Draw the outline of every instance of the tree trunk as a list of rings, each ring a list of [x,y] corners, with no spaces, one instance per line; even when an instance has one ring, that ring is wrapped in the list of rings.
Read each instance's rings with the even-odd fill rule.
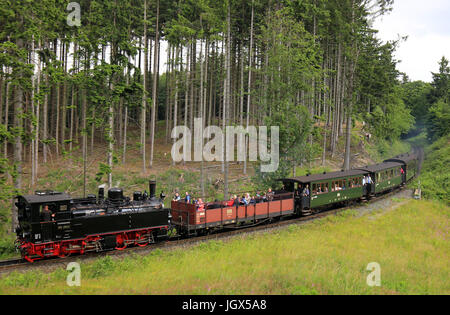
[[[6,84],[5,101],[5,118],[4,123],[6,127],[7,131],[9,128],[9,108],[10,88],[10,84],[9,79]],[[8,142],[9,141],[5,140],[4,147],[4,158],[7,159],[8,157]]]
[[[23,119],[22,117],[24,108],[23,105],[23,90],[19,83],[14,84],[14,129],[15,127],[14,136],[14,163],[16,171],[14,175],[14,186],[15,190],[19,193],[22,188],[22,178],[23,164],[22,166],[23,158],[23,146],[22,142],[23,126]],[[12,214],[11,221],[12,227],[11,231],[14,232],[18,225],[18,210],[13,201],[12,210]],[[22,49],[24,46],[23,40],[18,38],[17,43],[18,49]],[[22,77],[20,73],[19,72],[19,77]]]
[[[231,97],[230,93],[231,81],[231,63],[230,61],[231,53],[231,2],[232,1],[228,0],[227,26],[227,33],[226,40],[227,38],[226,49],[226,68],[225,91],[226,93],[224,105],[224,122],[223,120],[224,129],[225,131],[225,124],[229,121],[230,115],[229,117],[230,101]],[[224,149],[225,156],[224,161],[224,196],[225,200],[229,200],[229,165],[227,157],[227,146],[225,140],[224,142],[225,151]],[[226,132],[224,132],[225,139],[226,139]]]
[[[157,9],[156,24],[155,39],[154,72],[153,92],[152,95],[153,98],[151,124],[151,141],[150,164],[150,168],[154,167],[153,166],[154,147],[156,126],[157,114],[158,85],[159,67],[159,61],[160,57],[159,50],[160,52],[159,41],[159,18],[160,4],[159,0],[157,0]]]
[[[176,127],[178,123],[178,98],[179,90],[178,92],[179,86],[179,80],[178,67],[179,49],[179,45],[177,45],[176,52],[176,61],[174,71],[176,79],[175,80],[175,95],[174,104],[173,121],[174,127]],[[175,161],[173,158],[173,164],[175,167]],[[175,139],[173,139],[174,144],[175,143]]]
[[[143,84],[142,107],[141,110],[141,145],[143,165],[142,169],[145,174],[146,171],[146,122],[147,100],[147,80],[148,58],[148,52],[147,54],[148,49],[147,26],[147,0],[145,0],[144,5],[144,42],[145,46],[144,55]]]
[[[252,76],[252,72],[253,50],[253,42],[254,20],[254,0],[252,0],[251,26],[250,32],[250,36],[249,59],[249,68],[248,81],[247,104],[247,120],[246,124],[248,130],[249,126],[251,99]],[[247,156],[247,154],[249,144],[249,140],[248,136],[246,136],[245,141],[245,150]],[[244,173],[246,176],[247,172],[247,158],[245,158],[244,163]]]

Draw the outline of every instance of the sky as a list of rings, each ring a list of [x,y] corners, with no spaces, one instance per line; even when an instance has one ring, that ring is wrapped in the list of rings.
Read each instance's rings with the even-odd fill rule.
[[[385,41],[398,39],[399,37],[408,36],[407,42],[401,42],[399,47],[395,56],[397,60],[401,60],[398,66],[398,70],[407,74],[412,81],[421,80],[427,82],[432,82],[432,72],[438,72],[439,68],[438,63],[443,56],[450,60],[450,0],[394,0],[393,11],[384,16],[377,19],[374,24],[374,28],[379,30],[379,38]]]

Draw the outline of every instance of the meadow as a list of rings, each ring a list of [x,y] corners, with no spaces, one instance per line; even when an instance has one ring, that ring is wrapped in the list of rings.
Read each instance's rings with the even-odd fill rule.
[[[278,231],[242,236],[225,241],[212,241],[191,247],[171,250],[156,250],[146,257],[137,256],[121,259],[103,258],[91,263],[81,263],[82,278],[80,287],[68,287],[66,283],[68,272],[62,269],[49,274],[39,273],[12,274],[0,280],[0,294],[292,294],[296,295],[317,294],[450,294],[450,267],[448,263],[450,256],[450,208],[437,201],[400,200],[393,200],[398,206],[394,209],[379,209],[366,215],[354,210],[299,226],[295,225]],[[366,280],[370,272],[366,267],[373,262],[379,263],[381,268],[381,287],[368,287]]]

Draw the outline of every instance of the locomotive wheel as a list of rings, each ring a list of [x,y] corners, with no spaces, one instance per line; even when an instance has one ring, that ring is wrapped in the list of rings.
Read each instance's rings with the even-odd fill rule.
[[[67,252],[67,247],[63,246],[65,247],[61,247],[61,249],[60,249],[58,257],[61,258],[65,258],[70,257],[72,253],[68,251]]]
[[[139,235],[138,239],[136,241],[136,245],[140,247],[144,247],[148,246],[150,242],[149,239],[149,235],[147,234],[143,234],[145,235]],[[140,241],[144,240],[147,239],[147,241],[143,243],[140,243]]]
[[[117,235],[117,245],[115,249],[120,251],[121,250],[125,250],[127,247],[127,242],[126,244],[127,239],[128,239],[126,234],[125,233],[123,234]]]

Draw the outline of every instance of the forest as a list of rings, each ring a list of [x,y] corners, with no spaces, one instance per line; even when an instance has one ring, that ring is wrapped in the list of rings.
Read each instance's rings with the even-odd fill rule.
[[[129,146],[139,146],[142,174],[155,167],[155,144],[159,134],[170,145],[172,127],[180,125],[193,127],[195,118],[201,118],[204,125],[280,126],[280,167],[277,173],[261,176],[261,180],[269,181],[289,174],[299,166],[320,155],[322,163],[336,155],[339,141],[345,142],[343,169],[351,168],[352,129],[357,122],[363,122],[366,135],[382,141],[393,141],[427,131],[427,140],[433,141],[448,135],[450,123],[449,105],[450,69],[446,57],[439,61],[440,71],[433,75],[433,83],[413,82],[397,70],[394,54],[401,41],[381,42],[372,22],[392,9],[393,0],[126,0],[80,0],[76,2],[57,0],[0,0],[0,199],[6,201],[24,190],[24,178],[29,177],[31,187],[36,188],[42,166],[59,157],[80,156],[83,167],[98,144],[107,147],[107,154],[99,165],[98,179],[107,181],[112,187],[114,168],[120,163],[126,165]],[[228,162],[223,162],[224,196],[228,195]],[[140,135],[136,145],[130,137],[131,130]],[[250,166],[244,162],[242,172],[246,175]],[[11,224],[15,226],[16,215],[13,207]],[[198,168],[203,172],[203,162]]]

